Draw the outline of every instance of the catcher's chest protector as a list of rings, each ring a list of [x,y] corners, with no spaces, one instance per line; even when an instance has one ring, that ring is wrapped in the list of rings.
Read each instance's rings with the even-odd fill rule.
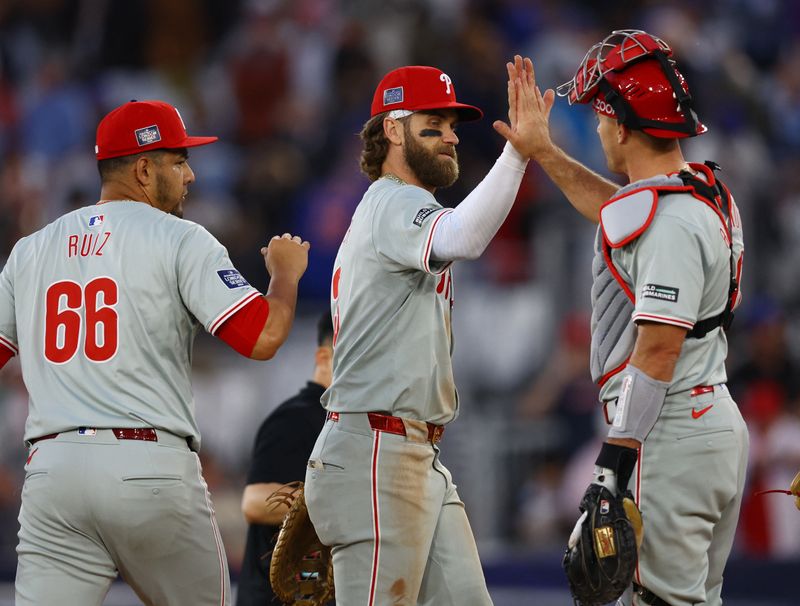
[[[704,203],[714,209],[720,219],[723,231],[728,234],[728,243],[732,242],[732,220],[736,211],[727,188],[715,178],[713,171],[718,167],[712,163],[705,165],[691,163],[691,167],[705,176],[707,182],[684,171],[676,176],[662,176],[639,182],[622,190],[602,207],[595,245],[595,255],[592,268],[593,280],[592,295],[592,343],[590,367],[593,380],[601,385],[624,368],[632,351],[636,336],[634,324],[630,321],[636,299],[629,280],[613,262],[612,251],[632,243],[650,227],[661,199],[670,194],[689,193],[700,203]],[[700,338],[713,329],[721,325],[727,328],[732,318],[732,311],[738,296],[738,272],[732,251],[731,258],[731,281],[726,310],[718,316],[698,321],[688,337]]]

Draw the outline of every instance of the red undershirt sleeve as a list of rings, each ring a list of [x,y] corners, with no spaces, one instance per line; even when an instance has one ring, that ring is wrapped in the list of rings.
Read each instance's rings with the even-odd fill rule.
[[[4,367],[7,362],[15,355],[13,351],[0,343],[0,368]]]
[[[237,352],[246,357],[250,357],[261,333],[269,314],[269,305],[267,299],[263,297],[256,297],[222,324],[215,334]]]

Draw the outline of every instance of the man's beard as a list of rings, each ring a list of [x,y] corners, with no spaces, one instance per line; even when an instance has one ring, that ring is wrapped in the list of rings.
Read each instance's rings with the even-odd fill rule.
[[[166,179],[162,175],[158,174],[156,177],[156,196],[160,204],[171,203],[169,189],[169,184]],[[182,199],[170,209],[164,209],[167,213],[175,216],[179,218],[183,218]]]
[[[404,151],[404,159],[417,178],[425,187],[436,188],[451,186],[457,179],[459,175],[459,169],[455,147],[451,145],[440,144],[434,150],[430,150],[423,146],[406,125],[406,131]],[[439,153],[452,154],[453,161],[438,157]]]

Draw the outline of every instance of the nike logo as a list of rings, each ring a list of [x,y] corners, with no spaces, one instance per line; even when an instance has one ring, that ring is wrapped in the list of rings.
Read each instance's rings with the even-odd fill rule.
[[[692,409],[692,415],[693,419],[697,419],[699,418],[709,411],[713,406],[713,404],[712,404],[700,410]]]

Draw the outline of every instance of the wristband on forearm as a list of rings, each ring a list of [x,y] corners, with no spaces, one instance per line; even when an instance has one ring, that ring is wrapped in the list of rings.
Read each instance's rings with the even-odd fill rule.
[[[617,490],[623,494],[627,489],[628,483],[635,467],[638,457],[638,450],[633,448],[604,442],[595,463],[599,467],[610,470],[616,475]]]
[[[653,379],[635,366],[628,364],[624,372],[619,396],[616,403],[616,411],[607,437],[635,439],[641,443],[651,431],[657,420],[664,402],[669,383]]]

